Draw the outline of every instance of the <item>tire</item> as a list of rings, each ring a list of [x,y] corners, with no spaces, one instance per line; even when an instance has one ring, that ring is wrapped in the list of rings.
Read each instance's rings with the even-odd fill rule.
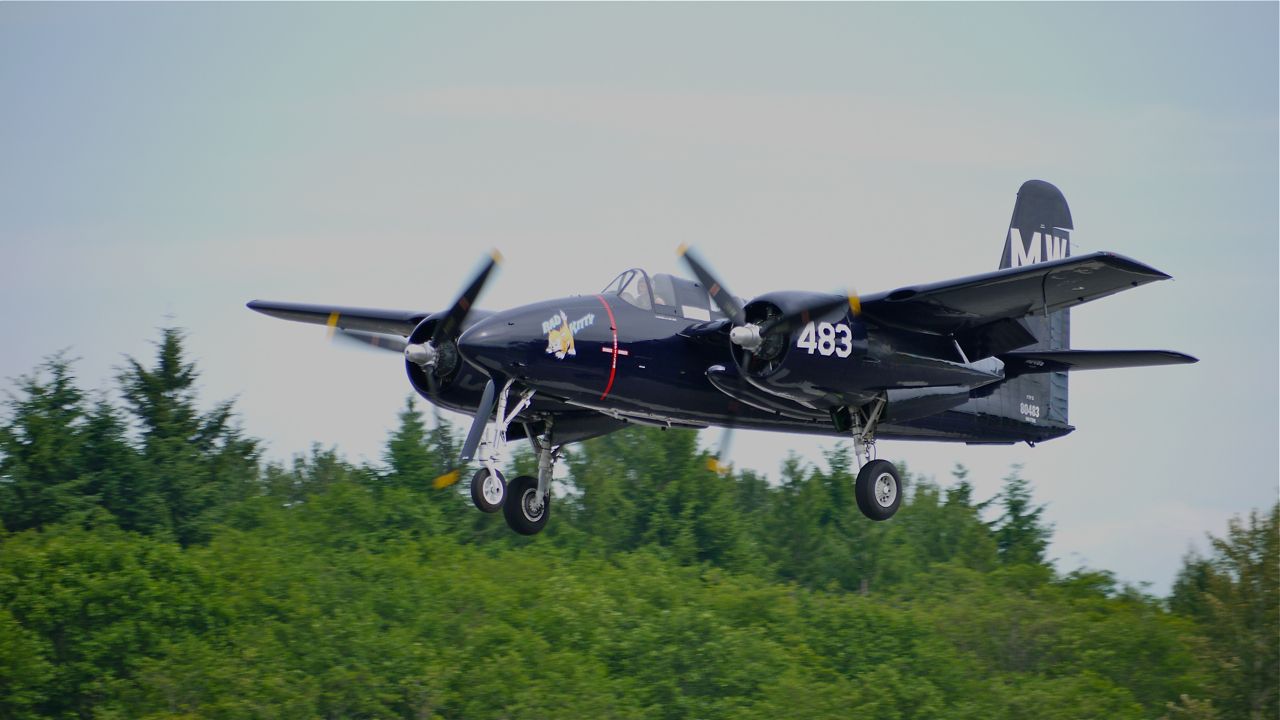
[[[538,482],[536,478],[529,476],[519,476],[509,483],[503,509],[505,518],[510,528],[517,533],[524,535],[535,535],[545,527],[550,509],[550,493],[545,497],[539,512],[535,512],[532,506],[537,490]]]
[[[858,473],[855,485],[855,496],[860,510],[868,518],[874,521],[887,520],[895,514],[902,502],[902,490],[901,481],[896,467],[888,461],[876,459],[866,464]]]
[[[488,468],[482,468],[473,476],[470,486],[470,492],[474,505],[484,513],[494,513],[501,509],[507,494],[505,479],[500,472],[496,472],[496,477],[491,477]]]

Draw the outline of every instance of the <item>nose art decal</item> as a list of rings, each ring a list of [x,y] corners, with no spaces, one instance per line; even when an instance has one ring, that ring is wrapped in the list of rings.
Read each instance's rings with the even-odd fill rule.
[[[578,319],[570,322],[563,310],[542,323],[542,330],[547,335],[548,343],[545,353],[554,355],[558,359],[562,360],[567,357],[576,355],[574,339],[574,333],[592,325],[595,317],[593,313],[589,313]]]

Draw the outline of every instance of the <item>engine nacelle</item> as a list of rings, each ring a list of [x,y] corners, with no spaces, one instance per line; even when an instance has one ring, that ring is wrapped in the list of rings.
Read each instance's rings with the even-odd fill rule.
[[[855,379],[868,355],[867,326],[846,305],[821,317],[803,318],[788,331],[768,334],[753,352],[734,345],[734,358],[743,377],[761,390],[817,408],[827,408],[845,405],[859,406],[871,400],[877,392],[873,390],[861,391]],[[771,320],[801,310],[831,296],[826,294],[797,292],[779,292],[760,296],[745,306],[746,324],[761,325]]]
[[[405,365],[410,384],[421,396],[436,404],[465,413],[471,413],[479,403],[488,377],[465,362],[459,354],[454,340],[446,340],[435,345],[437,356],[434,366],[423,367],[407,359]],[[443,317],[444,313],[438,313],[421,320],[407,339],[409,343],[425,343],[431,339],[437,324]],[[468,317],[467,326],[492,313],[475,310]]]

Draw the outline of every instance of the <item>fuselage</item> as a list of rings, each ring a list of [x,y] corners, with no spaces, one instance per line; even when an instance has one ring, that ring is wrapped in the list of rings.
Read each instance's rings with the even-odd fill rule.
[[[478,376],[463,385],[481,386],[480,377],[511,378],[536,391],[534,410],[547,403],[593,411],[618,420],[685,427],[732,426],[787,432],[839,435],[828,408],[844,399],[865,401],[884,391],[890,400],[878,436],[893,439],[921,439],[984,443],[1037,442],[1068,433],[1071,427],[1019,422],[984,412],[972,395],[1004,379],[998,359],[975,363],[941,359],[911,352],[919,341],[885,328],[867,328],[862,337],[845,339],[842,330],[859,322],[850,309],[822,319],[834,330],[787,349],[812,366],[823,364],[838,381],[825,386],[806,371],[804,388],[788,387],[785,378],[777,382],[791,396],[787,397],[744,379],[720,333],[728,333],[725,321],[690,319],[673,307],[638,307],[615,293],[559,298],[489,315],[471,325],[458,340],[459,350]],[[470,398],[456,402],[459,409],[466,408]]]

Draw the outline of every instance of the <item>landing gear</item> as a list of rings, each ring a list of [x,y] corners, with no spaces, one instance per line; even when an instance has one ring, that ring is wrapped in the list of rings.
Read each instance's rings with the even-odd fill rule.
[[[515,478],[510,484],[503,508],[505,518],[511,530],[524,535],[533,535],[541,531],[546,524],[551,502],[550,486],[555,462],[560,457],[561,447],[553,445],[552,434],[552,419],[548,416],[543,436],[537,435],[530,424],[525,425],[526,434],[538,457],[538,477],[522,476]]]
[[[893,516],[900,505],[902,497],[900,477],[895,466],[887,460],[876,459],[865,464],[858,473],[855,483],[855,496],[860,510],[868,518],[875,521],[885,520]]]
[[[482,512],[491,513],[501,509],[508,524],[515,532],[526,535],[536,534],[546,525],[550,504],[550,485],[555,461],[560,457],[561,447],[553,444],[552,427],[554,419],[548,415],[543,422],[543,433],[539,435],[530,423],[523,423],[525,433],[538,456],[538,477],[520,476],[507,483],[497,467],[498,460],[506,445],[509,425],[532,403],[534,391],[525,389],[509,409],[508,404],[515,380],[507,380],[497,398],[495,418],[486,425],[479,443],[477,455],[483,466],[472,479],[471,492],[473,502]]]
[[[550,507],[550,493],[538,493],[539,480],[530,476],[519,476],[510,483],[506,500],[503,506],[505,519],[512,530],[523,535],[534,535],[542,530],[548,519]]]
[[[901,503],[902,497],[901,479],[895,466],[887,460],[874,459],[875,431],[887,403],[887,396],[882,393],[867,406],[853,411],[849,415],[854,442],[855,454],[863,464],[855,480],[855,496],[859,508],[866,517],[874,521],[887,520],[895,514]]]
[[[501,472],[485,467],[478,471],[471,480],[470,491],[473,502],[478,509],[486,513],[494,513],[501,509],[507,492],[507,485]]]

